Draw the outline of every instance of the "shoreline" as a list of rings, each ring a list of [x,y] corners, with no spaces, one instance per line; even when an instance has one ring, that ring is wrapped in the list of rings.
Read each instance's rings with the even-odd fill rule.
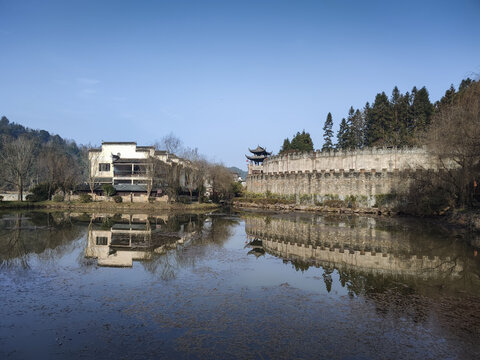
[[[282,212],[300,211],[305,212],[310,212],[334,214],[350,214],[367,215],[390,216],[396,216],[398,213],[387,208],[381,208],[359,207],[355,208],[339,207],[317,206],[313,205],[287,204],[278,203],[274,204],[260,203],[244,201],[237,201],[233,201],[234,208],[243,209],[253,209],[268,210]]]
[[[128,211],[133,210],[137,211],[141,210],[150,212],[159,211],[203,211],[221,208],[222,206],[218,204],[200,203],[185,204],[179,203],[174,203],[170,204],[166,203],[124,203],[106,202],[104,201],[84,203],[74,202],[55,202],[51,201],[37,202],[18,202],[0,202],[0,210],[28,210],[30,209],[67,211],[72,210],[97,211]]]
[[[352,208],[334,207],[307,205],[289,204],[265,204],[252,202],[248,202],[236,200],[232,204],[234,209],[244,211],[263,211],[277,213],[302,212],[335,215],[377,216],[388,217],[410,217],[414,219],[428,219],[448,226],[457,227],[476,233],[480,233],[480,212],[470,211],[454,211],[449,214],[425,217],[409,214],[397,212],[387,208]]]

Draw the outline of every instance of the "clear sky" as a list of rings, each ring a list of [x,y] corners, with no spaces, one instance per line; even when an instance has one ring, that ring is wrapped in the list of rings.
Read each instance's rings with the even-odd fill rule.
[[[197,148],[209,158],[245,169],[246,149],[260,144],[277,153],[284,139],[303,129],[310,132],[317,149],[322,145],[322,128],[328,111],[332,112],[336,130],[342,117],[346,116],[350,106],[363,107],[366,101],[372,102],[376,93],[384,91],[389,95],[396,84],[403,93],[414,87],[427,86],[432,101],[438,100],[451,83],[458,85],[462,78],[480,74],[480,0],[434,1],[292,1],[226,1],[121,1],[77,0],[43,1],[0,0],[0,114],[31,128],[45,129],[84,144],[99,144],[103,141],[135,141],[146,146],[172,131],[188,146]]]

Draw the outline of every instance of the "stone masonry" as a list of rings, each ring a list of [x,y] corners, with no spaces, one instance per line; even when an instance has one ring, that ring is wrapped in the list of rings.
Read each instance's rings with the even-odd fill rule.
[[[328,195],[342,200],[348,196],[362,196],[366,201],[366,205],[372,206],[375,202],[375,196],[395,193],[405,189],[409,181],[409,173],[416,171],[422,171],[435,168],[435,163],[432,157],[425,148],[371,148],[354,151],[316,152],[300,154],[296,153],[268,158],[261,166],[249,166],[249,173],[246,180],[248,192],[257,193],[269,193],[292,196],[310,195],[319,197],[319,202]]]

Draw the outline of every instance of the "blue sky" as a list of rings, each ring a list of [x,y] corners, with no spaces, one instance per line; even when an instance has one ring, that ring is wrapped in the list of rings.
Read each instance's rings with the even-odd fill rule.
[[[439,99],[452,82],[457,86],[463,77],[480,75],[480,1],[371,1],[199,1],[42,1],[0,0],[0,115],[32,128],[45,129],[84,144],[98,144],[102,141],[134,141],[147,145],[173,131],[187,146],[196,147],[211,159],[244,168],[247,148],[260,144],[277,153],[284,138],[304,129],[310,132],[317,148],[322,145],[322,128],[328,111],[332,112],[336,129],[351,105],[361,107],[382,91],[390,94],[396,84],[402,92],[426,85],[432,101]]]

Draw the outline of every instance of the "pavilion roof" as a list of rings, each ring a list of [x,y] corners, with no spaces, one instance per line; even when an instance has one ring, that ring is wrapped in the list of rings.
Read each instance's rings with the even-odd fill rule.
[[[251,160],[252,161],[260,162],[266,159],[268,157],[264,155],[255,155],[251,156],[245,155],[247,159]]]
[[[262,154],[271,155],[271,152],[267,152],[265,148],[261,147],[258,145],[257,144],[257,148],[252,150],[252,149],[249,148],[249,150],[251,153],[258,154]]]

